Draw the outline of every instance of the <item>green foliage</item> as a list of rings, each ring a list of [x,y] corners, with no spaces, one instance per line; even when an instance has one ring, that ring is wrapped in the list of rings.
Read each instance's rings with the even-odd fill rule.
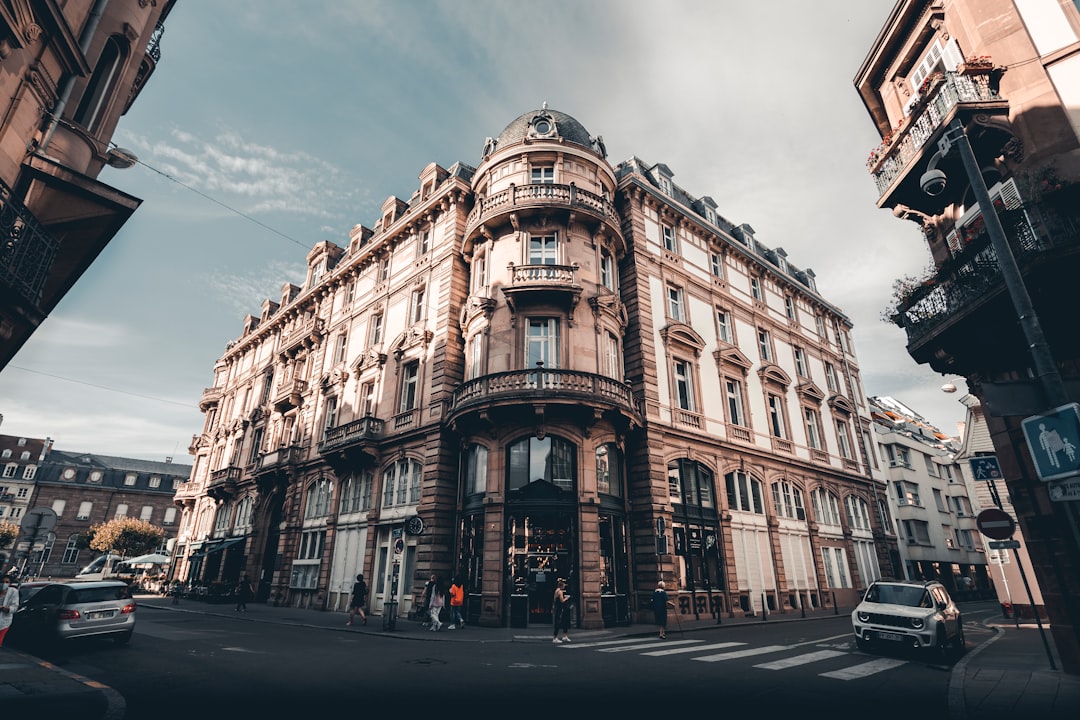
[[[92,537],[89,542],[89,548],[103,552],[112,552],[124,557],[131,557],[152,552],[160,546],[164,537],[164,530],[148,522],[133,518],[120,518],[91,526],[90,531]]]
[[[0,522],[0,548],[5,548],[13,544],[18,537],[20,532],[19,525],[9,522]]]

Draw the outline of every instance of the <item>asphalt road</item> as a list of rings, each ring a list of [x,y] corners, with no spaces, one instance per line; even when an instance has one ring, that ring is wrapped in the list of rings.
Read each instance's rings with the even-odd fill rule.
[[[141,613],[132,644],[123,648],[103,641],[82,642],[42,656],[65,669],[109,685],[126,698],[127,717],[153,720],[239,718],[302,718],[354,708],[362,716],[380,712],[423,715],[432,712],[480,718],[575,718],[585,712],[630,712],[633,718],[647,713],[759,711],[771,717],[830,714],[911,719],[913,705],[920,717],[947,713],[948,667],[916,654],[868,655],[854,648],[847,617],[812,622],[733,627],[723,632],[685,632],[672,624],[666,641],[649,638],[590,639],[586,633],[577,633],[572,644],[555,646],[544,633],[532,642],[463,643],[429,642],[317,628],[247,622],[238,618],[150,611]],[[980,630],[968,625],[969,647],[984,640]]]

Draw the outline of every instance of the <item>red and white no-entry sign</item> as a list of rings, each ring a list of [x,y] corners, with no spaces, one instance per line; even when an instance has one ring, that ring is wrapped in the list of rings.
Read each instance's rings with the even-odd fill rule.
[[[992,539],[999,540],[1005,540],[1011,538],[1016,529],[1016,523],[1012,517],[998,508],[989,508],[980,512],[976,518],[977,527],[982,534]]]

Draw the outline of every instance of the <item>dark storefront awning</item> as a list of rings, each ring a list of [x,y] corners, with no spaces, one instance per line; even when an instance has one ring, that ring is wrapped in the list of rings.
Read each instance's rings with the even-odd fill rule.
[[[225,550],[229,547],[245,541],[247,537],[239,537],[226,540],[212,544],[205,545],[200,551],[192,554],[188,559],[194,559],[203,557],[207,555]]]

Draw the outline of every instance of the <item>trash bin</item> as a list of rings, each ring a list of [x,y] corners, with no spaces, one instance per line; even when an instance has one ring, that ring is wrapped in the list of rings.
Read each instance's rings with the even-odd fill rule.
[[[383,622],[382,629],[388,631],[392,631],[396,629],[396,624],[398,605],[398,601],[386,601],[383,605]]]
[[[510,626],[516,628],[526,628],[528,625],[528,616],[529,596],[526,594],[512,594],[510,598]]]

